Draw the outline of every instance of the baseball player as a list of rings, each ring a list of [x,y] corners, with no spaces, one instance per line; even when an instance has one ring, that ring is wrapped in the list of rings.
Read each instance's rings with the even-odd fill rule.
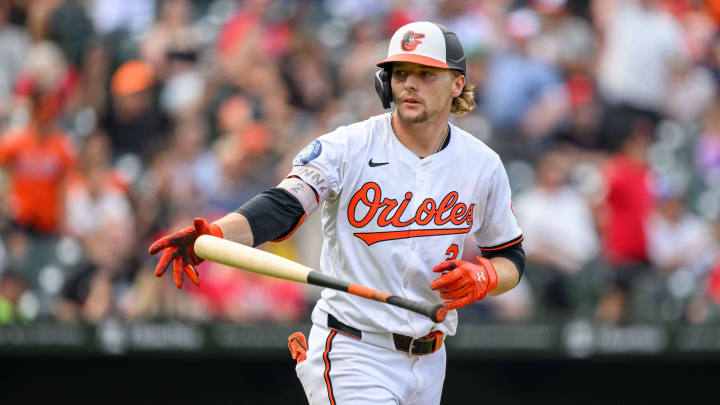
[[[193,243],[199,234],[209,234],[253,246],[289,237],[305,218],[321,207],[323,242],[321,257],[321,271],[337,278],[355,282],[412,299],[436,303],[444,302],[449,310],[446,320],[439,324],[413,312],[329,289],[323,291],[311,316],[313,324],[308,340],[299,332],[288,338],[293,357],[297,359],[296,371],[310,404],[436,404],[440,403],[446,358],[443,337],[455,334],[458,318],[455,310],[490,295],[502,294],[517,285],[525,264],[521,233],[511,207],[511,195],[507,175],[497,154],[473,136],[448,122],[450,113],[464,115],[474,108],[472,86],[466,82],[466,60],[457,36],[441,25],[429,22],[414,22],[400,28],[392,37],[387,58],[379,63],[374,84],[385,109],[395,105],[394,111],[339,128],[312,141],[296,157],[289,175],[276,187],[259,194],[243,206],[212,224],[199,217],[191,227],[160,239],[150,247],[151,255],[165,249],[155,271],[159,277],[172,260],[175,282],[181,288],[184,274],[197,284],[199,278],[193,267],[201,261],[193,252]],[[462,261],[463,240],[472,235],[484,254],[475,261]]]

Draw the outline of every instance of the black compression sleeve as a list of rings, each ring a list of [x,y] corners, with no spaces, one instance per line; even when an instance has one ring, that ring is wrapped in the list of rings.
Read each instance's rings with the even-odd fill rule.
[[[281,238],[292,231],[305,214],[304,209],[298,200],[286,190],[279,188],[272,188],[257,195],[234,212],[244,215],[247,219],[253,235],[253,246],[257,246],[265,242]]]
[[[522,277],[526,261],[524,249],[522,247],[522,243],[520,242],[507,247],[502,249],[489,251],[482,251],[482,257],[489,259],[496,257],[503,257],[509,260],[514,263],[518,271],[519,275],[518,281]]]

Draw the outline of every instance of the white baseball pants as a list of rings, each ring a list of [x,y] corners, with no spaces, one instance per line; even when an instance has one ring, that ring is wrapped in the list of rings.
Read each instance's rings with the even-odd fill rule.
[[[417,356],[363,342],[356,338],[329,329],[324,325],[313,323],[308,341],[307,359],[296,366],[296,371],[310,405],[432,405],[440,403],[442,388],[445,376],[446,354],[444,345],[435,353]]]

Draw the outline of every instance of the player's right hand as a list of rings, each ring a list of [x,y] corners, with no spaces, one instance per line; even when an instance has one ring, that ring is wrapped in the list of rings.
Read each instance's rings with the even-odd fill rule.
[[[203,218],[195,218],[194,225],[159,239],[152,244],[149,249],[149,254],[153,255],[164,249],[167,249],[161,257],[156,266],[155,273],[156,277],[161,277],[165,272],[170,262],[173,261],[173,277],[176,285],[180,290],[183,285],[184,274],[188,275],[193,283],[199,286],[199,281],[198,274],[194,267],[204,261],[196,255],[194,251],[194,245],[195,241],[200,235],[207,234],[222,238],[223,234],[221,229],[217,224],[209,223]]]
[[[306,351],[308,346],[306,339],[302,332],[296,332],[288,337],[288,347],[291,353],[292,359],[296,360],[296,365],[307,359]]]

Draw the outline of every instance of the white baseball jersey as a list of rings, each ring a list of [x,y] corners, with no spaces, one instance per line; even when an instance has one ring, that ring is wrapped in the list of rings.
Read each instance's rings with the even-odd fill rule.
[[[450,143],[439,152],[421,159],[403,145],[396,137],[391,126],[391,113],[386,113],[355,124],[341,127],[316,139],[296,156],[291,174],[280,185],[299,199],[308,216],[322,204],[322,229],[324,240],[321,256],[321,271],[325,274],[414,300],[441,303],[439,293],[430,289],[430,285],[439,275],[431,270],[444,260],[462,257],[463,239],[472,234],[480,248],[499,248],[521,241],[521,232],[511,207],[511,193],[506,173],[498,155],[483,143],[468,133],[450,124]],[[331,314],[344,323],[366,332],[390,332],[419,337],[437,329],[450,336],[456,333],[457,311],[449,311],[444,323],[436,324],[424,316],[396,307],[325,288],[315,310]]]

